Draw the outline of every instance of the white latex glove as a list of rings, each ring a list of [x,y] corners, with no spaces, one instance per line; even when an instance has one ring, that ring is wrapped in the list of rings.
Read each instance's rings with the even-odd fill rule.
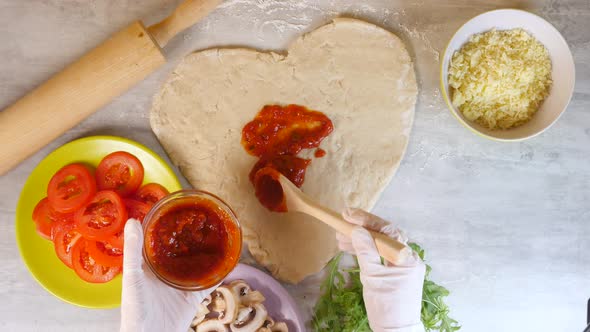
[[[142,254],[143,242],[143,230],[141,224],[136,219],[128,219],[124,229],[124,244],[123,279],[121,309],[121,332],[186,332],[196,313],[198,304],[208,295],[212,292],[214,288],[205,291],[193,292],[181,291],[168,286],[158,279],[144,263]]]
[[[396,266],[388,263],[382,264],[373,239],[368,231],[361,227],[356,227],[350,238],[341,234],[337,236],[341,250],[357,255],[360,271],[360,278],[363,285],[363,296],[370,326],[374,332],[423,332],[424,328],[421,322],[421,313],[422,291],[425,273],[425,265],[416,253],[401,264]],[[388,222],[378,217],[360,209],[348,209],[343,212],[344,219],[350,222],[387,235],[407,244],[407,239],[403,233]]]

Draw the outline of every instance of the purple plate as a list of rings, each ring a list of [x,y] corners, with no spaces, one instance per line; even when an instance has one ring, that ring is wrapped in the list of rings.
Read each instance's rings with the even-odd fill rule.
[[[266,299],[264,303],[269,315],[276,321],[283,321],[287,323],[290,332],[305,332],[305,325],[301,315],[297,306],[293,299],[283,286],[271,276],[256,268],[243,264],[238,264],[236,268],[228,275],[224,282],[225,283],[240,279],[244,280],[250,285],[252,289],[260,291]]]

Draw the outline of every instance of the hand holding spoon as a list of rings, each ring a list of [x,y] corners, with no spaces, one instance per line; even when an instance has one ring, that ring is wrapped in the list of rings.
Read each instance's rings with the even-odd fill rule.
[[[314,201],[293,184],[291,181],[274,169],[266,167],[261,169],[256,173],[255,182],[256,195],[262,204],[270,210],[277,212],[298,211],[314,217],[318,220],[326,224],[341,233],[350,236],[354,228],[359,226],[351,224],[346,221],[336,212],[320,205]],[[406,245],[381,233],[369,230],[375,242],[377,248],[380,254],[384,259],[393,264],[402,264],[412,254],[412,250]]]

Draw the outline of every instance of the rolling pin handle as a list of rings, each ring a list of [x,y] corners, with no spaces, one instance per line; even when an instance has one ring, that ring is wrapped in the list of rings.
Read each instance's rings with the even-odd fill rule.
[[[157,24],[148,27],[148,31],[161,48],[168,44],[168,42],[181,32],[194,24],[214,10],[223,0],[185,0],[176,8],[172,14]]]

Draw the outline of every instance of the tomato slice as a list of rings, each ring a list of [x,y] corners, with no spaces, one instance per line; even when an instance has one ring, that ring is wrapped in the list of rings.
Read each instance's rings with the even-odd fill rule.
[[[57,212],[68,213],[74,212],[86,204],[96,192],[96,184],[94,178],[88,168],[81,164],[71,164],[62,168],[54,174],[49,183],[47,189],[48,199],[51,205]]]
[[[75,230],[75,224],[71,222],[67,223],[58,223],[53,229],[53,238],[54,248],[59,259],[68,267],[72,268],[72,249],[75,244],[81,239],[81,235]]]
[[[128,215],[122,200],[116,192],[109,190],[104,190],[96,193],[87,205],[77,211],[74,218],[79,232],[87,239],[97,240],[101,241],[116,233],[121,230],[128,217]]]
[[[123,250],[124,246],[124,233],[122,229],[121,231],[107,238],[105,241],[106,244],[114,249]]]
[[[139,220],[141,223],[151,208],[151,206],[141,201],[133,199],[123,199],[123,201],[128,213],[128,218],[133,218]]]
[[[142,163],[132,154],[123,151],[119,151],[110,154],[103,158],[99,164],[96,171],[96,180],[99,190],[113,190],[122,196],[128,196],[135,192],[140,186],[143,181],[144,173],[144,169]]]
[[[121,270],[121,266],[111,267],[106,267],[98,263],[90,254],[88,250],[88,243],[92,241],[81,239],[76,243],[72,249],[72,261],[73,269],[80,278],[91,283],[104,283],[113,279]]]
[[[161,185],[156,183],[148,183],[140,188],[136,193],[135,197],[139,200],[150,205],[154,205],[158,201],[164,197],[169,194],[168,190]]]
[[[73,221],[73,213],[61,213],[54,210],[51,206],[47,197],[46,197],[39,201],[33,210],[32,218],[36,225],[36,230],[39,235],[48,240],[52,240],[52,230],[56,223],[64,222],[64,223]]]
[[[102,242],[93,241],[87,240],[87,250],[89,254],[97,263],[102,265],[106,267],[121,267],[123,260],[123,254],[122,249],[116,248]]]

